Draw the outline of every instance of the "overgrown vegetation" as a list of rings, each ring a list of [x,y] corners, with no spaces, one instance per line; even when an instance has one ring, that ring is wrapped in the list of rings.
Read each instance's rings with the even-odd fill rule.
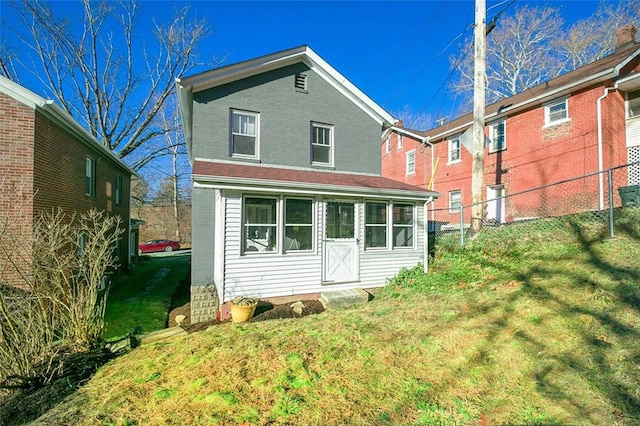
[[[141,347],[103,367],[86,386],[34,424],[287,424],[291,425],[396,424],[435,425],[510,424],[639,425],[640,419],[640,291],[637,284],[640,280],[640,209],[627,209],[618,216],[615,239],[606,239],[596,227],[585,229],[568,220],[562,231],[536,232],[508,238],[498,228],[475,239],[465,248],[440,249],[427,276],[418,268],[404,271],[368,304],[309,317],[242,324],[229,323],[180,339]]]
[[[2,263],[0,270],[0,282],[9,282],[11,286],[2,284],[0,291],[0,388],[36,388],[47,384],[69,367],[65,362],[67,356],[100,348],[102,343],[103,322],[106,293],[102,288],[105,274],[117,266],[112,252],[121,234],[119,218],[93,210],[79,216],[68,216],[60,211],[44,212],[30,228],[28,216],[19,214],[19,207],[16,214],[2,218],[0,225],[0,256]]]

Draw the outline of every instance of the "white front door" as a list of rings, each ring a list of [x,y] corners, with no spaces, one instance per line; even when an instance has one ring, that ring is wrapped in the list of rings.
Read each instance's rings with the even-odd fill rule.
[[[501,185],[497,186],[491,186],[487,187],[487,222],[492,223],[505,223],[505,204],[503,196],[504,196],[504,187]]]
[[[325,232],[323,256],[323,283],[327,284],[359,281],[359,249],[356,234],[357,225],[356,220],[356,206],[354,202],[336,201],[326,202],[325,219]]]

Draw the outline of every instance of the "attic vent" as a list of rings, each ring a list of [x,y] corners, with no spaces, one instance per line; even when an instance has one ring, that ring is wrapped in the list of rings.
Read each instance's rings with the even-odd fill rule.
[[[295,83],[294,83],[296,91],[301,91],[306,92],[307,90],[307,76],[303,74],[296,74],[295,77]]]

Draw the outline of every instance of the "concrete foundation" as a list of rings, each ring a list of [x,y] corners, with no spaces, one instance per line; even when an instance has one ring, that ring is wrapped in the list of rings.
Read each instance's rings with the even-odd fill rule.
[[[320,300],[325,309],[345,307],[367,303],[369,299],[369,293],[361,289],[353,289],[349,290],[341,290],[321,293]]]
[[[216,290],[214,286],[191,286],[190,290],[191,298],[191,323],[193,324],[206,321],[216,320],[219,307],[219,299]]]

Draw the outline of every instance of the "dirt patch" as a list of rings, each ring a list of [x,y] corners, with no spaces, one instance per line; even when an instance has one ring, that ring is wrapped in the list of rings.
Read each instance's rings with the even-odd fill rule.
[[[302,300],[303,307],[301,313],[298,313],[292,303],[278,304],[274,304],[260,300],[254,315],[248,322],[252,323],[261,321],[277,319],[296,318],[320,313],[324,311],[324,307],[320,301],[314,300]],[[170,327],[178,325],[174,319],[181,314],[185,317],[180,326],[184,328],[188,333],[192,333],[207,329],[211,326],[228,322],[231,320],[217,321],[215,320],[191,324],[190,317],[190,302],[183,305],[170,311],[168,325]]]

